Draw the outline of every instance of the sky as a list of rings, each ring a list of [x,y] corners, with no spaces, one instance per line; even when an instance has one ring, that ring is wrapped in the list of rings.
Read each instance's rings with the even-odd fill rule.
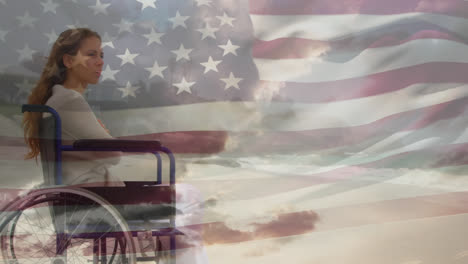
[[[102,35],[106,69],[99,85],[91,86],[84,97],[116,138],[159,139],[176,153],[180,208],[188,210],[177,222],[190,234],[179,250],[180,263],[381,263],[414,264],[465,263],[468,258],[467,209],[467,77],[468,2],[455,0],[417,0],[389,2],[382,0],[312,1],[293,0],[225,1],[143,1],[131,0],[41,1],[36,2],[0,0],[0,82],[6,87],[0,91],[1,184],[5,194],[11,189],[29,189],[41,182],[41,169],[31,160],[23,161],[26,149],[22,139],[20,107],[40,73],[42,63],[55,36],[68,27],[89,24]],[[128,156],[109,170],[122,178],[153,180],[155,164],[150,156]],[[14,198],[3,194],[2,200]]]

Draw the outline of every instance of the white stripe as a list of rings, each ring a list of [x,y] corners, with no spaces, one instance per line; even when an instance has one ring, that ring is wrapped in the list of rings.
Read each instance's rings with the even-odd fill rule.
[[[292,16],[270,15],[251,15],[251,19],[253,24],[255,37],[265,41],[269,41],[280,38],[288,38],[292,37],[326,41],[336,40],[352,36],[362,32],[378,30],[385,26],[402,24],[403,28],[405,24],[423,21],[448,29],[452,32],[465,37],[468,36],[468,32],[466,29],[468,26],[468,19],[444,15],[425,13],[404,13],[406,14],[386,15],[366,15],[360,14],[338,15],[300,15]]]
[[[115,125],[111,129],[114,136],[122,136],[177,131],[299,131],[306,130],[364,125],[391,115],[454,100],[468,95],[468,84],[416,84],[395,92],[369,97],[351,100],[317,104],[282,103],[234,102],[224,102],[204,103],[166,107],[117,110],[102,113],[106,123]],[[421,94],[429,89],[440,92]],[[117,132],[120,127],[126,129]]]
[[[454,118],[440,120],[418,130],[404,131],[395,133],[362,150],[358,147],[359,151],[350,155],[346,155],[347,150],[352,149],[354,145],[343,146],[322,150],[310,151],[292,159],[285,156],[278,155],[274,161],[272,157],[267,163],[264,159],[252,156],[238,159],[236,161],[241,164],[242,174],[251,179],[269,178],[271,173],[273,173],[282,178],[284,174],[303,175],[306,177],[315,177],[315,174],[329,172],[337,169],[349,167],[358,167],[368,163],[378,161],[396,155],[425,149],[438,147],[443,148],[456,146],[451,144],[463,144],[468,142],[468,133],[462,133],[465,129],[468,122],[468,109]],[[215,166],[210,170],[214,173],[208,173],[198,180],[229,180],[233,175],[221,168]],[[203,165],[196,164],[191,164],[189,169],[194,170]],[[331,152],[336,157],[325,163]],[[249,174],[248,170],[254,170],[255,174]],[[320,165],[316,162],[319,158],[321,160]],[[216,165],[216,160],[211,163]],[[341,158],[335,158],[341,154]],[[327,176],[329,180],[333,176]],[[380,181],[383,178],[376,178]],[[236,175],[236,179],[241,178]],[[457,137],[460,132],[461,135]]]
[[[0,125],[1,123],[0,130],[0,136],[14,136],[23,135],[23,131],[21,128],[21,122],[19,119],[16,123],[15,121],[0,114]],[[18,108],[18,113],[20,113],[19,109]],[[8,107],[7,105],[6,108]]]
[[[466,247],[468,240],[464,227],[468,219],[468,214],[464,214],[408,220],[397,220],[398,209],[383,208],[373,214],[359,215],[348,214],[336,215],[322,214],[313,232],[300,235],[284,237],[277,237],[224,244],[216,244],[206,246],[209,257],[211,263],[235,264],[284,263],[354,263],[372,264],[377,263],[414,264],[442,263],[447,264],[464,263],[468,254]],[[390,223],[375,223],[375,217],[384,214],[388,215]],[[280,235],[282,230],[287,229],[291,230],[295,225],[289,222],[281,224],[287,227],[275,229]],[[255,222],[251,221],[244,224],[242,231],[252,231]],[[353,226],[353,221],[362,223],[369,222],[367,225]],[[341,223],[341,229],[334,229],[333,224]],[[269,213],[276,217],[278,209]],[[294,206],[301,202],[296,202],[289,206]],[[425,261],[439,259],[444,261]],[[234,215],[228,211],[225,215]],[[407,209],[403,205],[401,211]],[[344,228],[348,223],[350,227]],[[301,223],[300,218],[296,222]],[[227,222],[224,218],[222,222]]]
[[[468,63],[468,46],[454,41],[435,39],[418,39],[400,45],[394,46],[371,49],[367,49],[354,58],[346,62],[331,62],[318,58],[292,59],[273,60],[269,59],[253,59],[259,71],[259,79],[263,80],[280,82],[284,81],[304,83],[317,82],[325,82],[365,76],[373,74],[431,62],[445,62]]]
[[[353,188],[353,182],[365,182],[358,174],[355,179],[351,178],[344,182],[338,182],[338,184],[349,183],[349,188],[336,193],[325,194],[321,197],[310,198],[311,194],[319,193],[321,191],[332,188],[336,183],[319,184],[296,189],[257,198],[247,199],[237,199],[235,200],[227,198],[217,200],[217,205],[212,215],[205,215],[204,221],[208,222],[213,221],[221,221],[222,214],[216,214],[222,212],[229,212],[240,220],[246,220],[250,219],[255,215],[261,215],[265,216],[279,205],[290,204],[294,204],[296,206],[282,209],[282,213],[291,213],[295,211],[299,211],[316,210],[337,207],[351,206],[371,202],[378,202],[399,199],[411,198],[421,196],[442,194],[452,192],[467,191],[468,179],[446,180],[451,175],[440,169],[426,170],[421,169],[392,171],[388,169],[377,169],[373,171],[374,177],[369,180],[369,185],[364,185],[360,188]],[[240,190],[237,194],[239,198],[244,197]],[[460,172],[467,168],[467,166],[460,166]],[[273,177],[270,181],[281,180]],[[308,178],[304,178],[304,182],[307,182]],[[236,184],[234,180],[232,184]]]
[[[362,177],[358,174],[344,181],[313,185],[286,191],[274,193],[270,195],[247,199],[243,199],[244,195],[239,189],[234,200],[232,194],[224,197],[218,195],[217,204],[211,215],[205,214],[204,222],[221,221],[224,215],[219,212],[227,212],[236,217],[237,222],[242,222],[250,220],[254,217],[264,216],[271,216],[271,212],[280,205],[290,204],[295,206],[282,208],[281,213],[291,213],[297,211],[317,210],[336,207],[343,207],[376,202],[385,201],[456,192],[468,191],[468,179],[462,178],[454,178],[450,171],[464,172],[468,167],[467,165],[436,169],[397,169],[374,169],[371,176],[370,171],[366,172],[367,178]],[[350,186],[338,192],[331,191],[336,184],[343,186]],[[288,175],[273,175],[270,180],[279,181]],[[231,176],[231,184],[237,184],[232,176],[238,169],[232,169]],[[308,176],[303,178],[305,183],[314,176]],[[357,188],[355,182],[367,183]],[[210,190],[215,190],[216,182],[211,185]],[[322,191],[324,196],[312,196]],[[192,173],[200,175],[203,171]],[[245,193],[251,197],[252,193]],[[330,190],[328,195],[326,189]]]

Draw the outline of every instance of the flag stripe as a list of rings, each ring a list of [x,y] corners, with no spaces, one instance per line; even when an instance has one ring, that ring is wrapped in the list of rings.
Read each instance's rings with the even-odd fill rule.
[[[131,109],[123,111],[118,110],[103,112],[103,120],[127,120],[129,129],[125,133],[117,136],[136,135],[174,131],[298,131],[337,127],[362,125],[370,123],[390,115],[447,102],[465,97],[468,93],[467,85],[453,84],[442,84],[436,85],[416,84],[395,92],[359,99],[320,104],[273,103],[237,102],[221,102],[186,105],[174,107],[160,107],[156,112],[153,108]],[[174,116],[181,120],[176,123],[168,123],[167,118]],[[386,104],[390,101],[404,100],[405,104]],[[278,122],[278,118],[282,118],[288,115],[288,122],[284,123]],[[430,92],[420,96],[412,96],[423,91]],[[361,105],[367,105],[367,108],[362,108]],[[217,109],[217,111],[210,111],[210,109]],[[369,112],[370,107],[373,111]]]
[[[426,23],[430,24],[434,27],[439,27],[460,36],[464,38],[468,36],[468,32],[464,29],[468,26],[468,20],[465,18],[459,18],[443,15],[424,13],[408,13],[404,14],[382,16],[378,15],[326,15],[322,16],[318,15],[303,16],[271,15],[252,15],[251,17],[254,28],[254,37],[259,40],[268,41],[290,37],[324,41],[332,41],[364,33],[373,32],[380,30],[384,30],[389,27],[400,27],[417,23]]]
[[[468,191],[456,192],[440,193],[431,195],[417,196],[370,202],[323,208],[318,208],[313,211],[309,210],[303,210],[291,212],[284,212],[276,215],[272,221],[265,223],[265,219],[257,219],[250,217],[247,221],[247,225],[260,227],[262,222],[266,225],[282,218],[289,218],[286,216],[301,215],[304,219],[308,215],[314,215],[315,220],[322,219],[320,224],[317,229],[313,228],[308,228],[302,232],[293,231],[266,237],[258,233],[259,229],[256,229],[257,234],[253,234],[244,240],[240,241],[228,241],[227,243],[247,241],[253,239],[261,239],[272,237],[286,236],[303,234],[314,230],[321,231],[332,230],[370,224],[379,224],[398,221],[408,221],[408,220],[460,214],[464,214],[468,213]],[[208,234],[215,231],[212,225],[225,225],[225,223],[219,222],[204,222],[204,223],[181,227],[186,229],[203,230],[203,237],[208,238],[215,234]],[[17,193],[21,190],[2,190],[2,193]],[[292,224],[294,221],[288,221],[282,224]],[[241,224],[243,220],[238,220],[237,223]],[[219,228],[216,232],[220,232]]]
[[[262,81],[260,87],[279,87],[279,92],[271,99],[277,102],[284,101],[286,102],[291,101],[299,103],[320,103],[331,102],[368,97],[400,90],[415,84],[422,83],[433,84],[437,86],[441,83],[468,83],[468,75],[464,74],[468,71],[468,63],[432,62],[373,74],[361,77],[326,82],[310,83]]]
[[[214,222],[191,226],[195,230],[203,229],[203,236],[206,244],[223,243],[238,243],[251,240],[290,236],[304,234],[314,231],[320,232],[364,225],[377,224],[406,221],[418,219],[464,214],[468,213],[468,192],[456,192],[451,193],[431,195],[367,203],[350,206],[339,207],[310,211],[311,210],[281,214],[269,223],[259,224],[265,221],[262,219],[249,219],[247,226],[251,226],[254,231],[247,231],[237,230],[228,226],[222,222]],[[292,228],[288,228],[288,225],[298,221],[308,215],[315,215],[314,226],[300,230]],[[289,219],[292,218],[297,219],[294,221],[288,221],[282,224],[282,230],[269,230],[270,232],[259,233],[259,227],[263,227],[264,232],[267,226],[281,219]]]
[[[373,166],[378,163],[372,163],[355,166],[350,166],[308,175],[298,175],[284,172],[273,174],[267,171],[263,171],[260,165],[255,176],[247,178],[223,177],[218,178],[214,177],[204,179],[190,180],[190,184],[205,193],[211,195],[207,197],[207,203],[215,199],[219,209],[228,211],[242,203],[246,203],[257,206],[268,200],[269,204],[275,203],[296,201],[307,195],[309,199],[304,201],[300,208],[317,207],[317,199],[338,196],[350,191],[357,191],[374,187],[379,184],[388,184],[405,185],[428,191],[438,190],[438,192],[464,190],[466,180],[456,178],[456,174],[446,172],[451,170],[463,173],[468,167],[468,162],[465,158],[444,166],[437,166],[443,163],[436,164],[432,167],[423,169],[413,166],[407,167],[389,163],[399,158],[408,158],[412,161],[417,161],[419,152],[414,152],[387,159],[387,165],[381,168]],[[437,152],[440,154],[450,154],[450,150],[454,150],[461,154],[466,155],[466,150],[461,151],[462,148],[466,148],[467,144],[453,145],[444,151]],[[221,186],[224,190],[221,196],[212,191]],[[454,178],[452,182],[438,183],[451,176]],[[373,197],[373,200],[389,199],[388,195],[380,197]],[[404,195],[414,196],[418,192],[410,191]],[[330,205],[322,204],[320,208],[325,208]],[[243,173],[242,167],[236,170]],[[347,201],[352,203],[357,201]]]
[[[434,135],[450,135],[447,128],[452,127],[457,124],[463,124],[456,131],[462,128],[467,116],[468,98],[464,97],[452,101],[428,106],[386,116],[373,122],[354,126],[339,126],[328,128],[319,128],[312,130],[288,131],[224,131],[188,131],[168,132],[144,134],[144,133],[120,137],[124,139],[151,140],[159,140],[176,153],[196,153],[203,154],[218,153],[222,151],[234,151],[248,154],[271,153],[283,153],[309,151],[320,151],[333,148],[348,147],[348,152],[352,152],[352,147],[361,150],[373,142],[378,142],[396,133],[414,133],[413,140]],[[23,137],[1,136],[0,140],[2,147],[1,155],[3,159],[7,160],[24,158],[25,151],[12,151],[7,148],[25,146]],[[229,145],[241,139],[244,144],[235,146]],[[464,136],[460,135],[460,140],[464,140]]]
[[[438,40],[437,45],[431,39],[420,39],[396,46],[378,48],[365,50],[358,56],[344,62],[337,62],[325,61],[319,57],[300,59],[286,59],[280,60],[258,59],[253,59],[258,68],[260,80],[277,81],[304,82],[325,82],[343,79],[354,78],[416,65],[425,63],[436,62],[452,62],[465,63],[468,59],[468,47],[461,43],[445,40]],[[276,69],[286,69],[281,72]],[[437,52],[428,52],[432,50],[437,50]]]
[[[379,0],[366,1],[358,0],[347,0],[343,1],[337,0],[325,1],[291,0],[286,2],[279,0],[256,0],[249,2],[250,13],[255,14],[288,15],[301,15],[305,14],[318,15],[349,14],[374,14],[383,15],[405,13],[421,11],[426,12],[444,13],[456,16],[467,16],[468,8],[468,4],[464,2],[455,0],[445,0],[438,3],[429,3],[425,5],[422,0],[397,0],[393,1]]]
[[[111,123],[121,119],[128,122],[128,130],[114,136],[120,137],[176,131],[228,131],[232,132],[251,131],[299,131],[330,128],[365,125],[391,115],[448,102],[466,97],[468,92],[465,84],[458,84],[445,83],[436,85],[424,84],[416,84],[397,91],[369,97],[335,102],[312,104],[286,103],[273,102],[269,103],[253,102],[221,102],[184,105],[173,107],[159,107],[157,112],[152,108],[106,111],[102,113],[103,120],[107,120]],[[278,123],[275,117],[282,118],[286,115],[289,120],[287,124]],[[179,117],[180,122],[176,123],[169,122],[168,117]],[[406,104],[386,104],[390,102],[404,101]],[[209,111],[215,108],[219,111]],[[361,105],[369,107],[363,109]],[[372,112],[367,111],[370,106]]]
[[[451,34],[434,30],[420,30],[410,36],[396,32],[374,37],[365,35],[361,37],[354,37],[341,40],[331,41],[323,41],[295,38],[281,38],[269,41],[256,40],[254,44],[252,53],[255,58],[274,59],[294,59],[311,57],[313,55],[317,56],[320,55],[330,57],[334,55],[341,55],[341,53],[349,53],[350,56],[356,55],[366,49],[401,45],[414,40],[423,39],[432,39],[433,43],[439,39],[449,40],[462,43],[466,45],[467,42]]]
[[[101,34],[106,55],[102,84],[88,90],[86,97],[99,117],[116,137],[126,139],[158,140],[177,154],[177,197],[190,200],[179,203],[182,213],[176,216],[191,240],[178,241],[178,249],[192,247],[203,239],[207,245],[224,244],[241,244],[240,252],[247,252],[253,244],[240,242],[272,238],[270,249],[254,249],[260,256],[276,249],[280,237],[282,247],[293,246],[303,262],[316,258],[316,252],[301,253],[300,243],[288,243],[304,234],[355,227],[353,236],[358,237],[371,229],[385,229],[385,223],[433,223],[441,216],[468,215],[468,181],[463,177],[468,167],[468,48],[468,2],[461,0],[347,0],[343,1],[273,0],[241,1],[235,4],[219,1],[206,5],[164,0],[154,7],[138,2],[80,5],[57,2],[61,11],[74,7],[77,17],[54,16],[49,4],[25,7],[27,0],[3,3],[4,22],[22,24],[14,30],[0,32],[6,46],[11,48],[4,65],[5,96],[11,104],[23,103],[35,80],[24,76],[41,73],[41,55],[46,53],[56,35],[66,27],[86,23]],[[40,168],[32,161],[21,161],[26,150],[18,117],[9,112],[0,115],[0,121],[8,126],[0,130],[0,156],[10,176],[3,185],[23,189],[37,185],[42,179]],[[155,157],[139,156],[122,158],[120,164],[109,168],[110,175],[154,180]],[[301,263],[289,251],[278,250],[267,259]],[[258,261],[257,255],[231,253],[239,258],[224,258],[229,263]],[[139,204],[140,200],[124,199],[117,203]],[[417,245],[422,237],[414,236],[408,243]],[[333,245],[325,245],[322,252],[334,252]],[[403,259],[403,252],[394,252],[397,262]],[[356,258],[372,256],[364,249]],[[461,226],[452,226],[447,233],[455,232]],[[385,250],[385,245],[375,245],[376,251]],[[168,159],[163,159],[164,176],[167,168]],[[186,257],[197,263],[199,255]],[[331,234],[324,232],[320,236],[327,240]],[[1,198],[15,199],[17,194]],[[193,212],[194,206],[204,209]],[[438,223],[441,230],[448,226]]]
[[[361,151],[367,145],[377,142],[399,132],[415,133],[411,140],[422,139],[429,136],[442,135],[450,137],[451,133],[449,128],[456,129],[453,131],[459,131],[467,121],[468,98],[465,98],[449,102],[392,115],[368,124],[357,126],[351,126],[323,129],[288,132],[265,131],[261,133],[249,132],[229,133],[231,138],[249,140],[250,138],[252,142],[238,147],[239,151],[247,154],[272,153],[300,153],[314,151],[321,151],[329,149],[342,147],[348,149],[342,151],[343,156],[346,152]],[[410,142],[408,136],[405,142]],[[460,138],[466,137],[460,134]],[[460,127],[453,127],[457,124]]]

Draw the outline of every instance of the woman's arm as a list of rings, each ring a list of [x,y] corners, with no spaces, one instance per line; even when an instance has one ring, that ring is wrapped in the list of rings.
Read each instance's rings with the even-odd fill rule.
[[[82,96],[74,96],[60,107],[56,109],[60,116],[61,117],[63,134],[69,135],[73,140],[86,139],[114,139],[101,124],[94,114],[88,103],[84,99]],[[105,163],[117,164],[120,160],[122,153],[117,151],[113,152],[106,152],[96,151],[94,152],[89,152],[83,153],[82,158],[89,159],[107,159]]]

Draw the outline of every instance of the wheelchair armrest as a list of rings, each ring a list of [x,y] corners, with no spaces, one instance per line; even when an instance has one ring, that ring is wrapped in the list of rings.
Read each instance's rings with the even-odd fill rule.
[[[161,150],[162,145],[159,141],[139,140],[133,140],[111,139],[85,139],[83,140],[78,140],[73,143],[73,148],[76,150],[102,151],[112,151],[135,152],[153,152]]]

